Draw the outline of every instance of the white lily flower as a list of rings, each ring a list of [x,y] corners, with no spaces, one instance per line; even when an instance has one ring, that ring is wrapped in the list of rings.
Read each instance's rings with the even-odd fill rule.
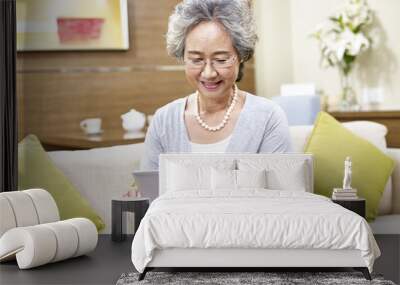
[[[342,44],[341,44],[337,46],[336,53],[336,57],[338,61],[342,61],[345,53],[346,51],[346,45]]]
[[[318,40],[321,51],[321,63],[325,66],[337,66],[340,68],[351,68],[352,63],[345,62],[343,57],[346,55],[356,57],[371,46],[370,38],[365,33],[367,32],[366,27],[372,23],[373,15],[368,5],[366,0],[347,0],[344,6],[331,18],[318,25],[313,35]]]

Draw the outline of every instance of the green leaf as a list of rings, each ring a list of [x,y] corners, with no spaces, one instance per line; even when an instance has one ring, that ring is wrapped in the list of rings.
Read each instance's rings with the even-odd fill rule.
[[[356,34],[360,32],[363,26],[363,24],[360,24],[354,28],[353,32]]]
[[[345,53],[343,59],[346,64],[349,65],[353,63],[356,57],[352,55],[347,55],[349,54]]]

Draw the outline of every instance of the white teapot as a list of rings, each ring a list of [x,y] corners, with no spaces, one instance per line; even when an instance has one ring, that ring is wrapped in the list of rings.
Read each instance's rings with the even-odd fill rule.
[[[126,113],[121,115],[123,129],[129,132],[139,132],[144,127],[146,119],[146,115],[133,109],[130,110],[130,111]]]

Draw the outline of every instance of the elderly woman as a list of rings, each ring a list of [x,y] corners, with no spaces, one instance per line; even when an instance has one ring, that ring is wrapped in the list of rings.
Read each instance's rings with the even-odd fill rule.
[[[175,10],[170,17],[167,35],[167,49],[170,55],[184,61],[186,78],[195,91],[193,94],[176,100],[157,110],[147,133],[145,143],[146,151],[140,167],[144,170],[157,170],[159,154],[169,152],[248,152],[252,153],[269,152],[286,152],[291,150],[287,120],[282,110],[268,99],[255,96],[239,89],[235,83],[242,79],[244,63],[253,56],[256,37],[250,4],[247,0],[185,0],[176,6]]]

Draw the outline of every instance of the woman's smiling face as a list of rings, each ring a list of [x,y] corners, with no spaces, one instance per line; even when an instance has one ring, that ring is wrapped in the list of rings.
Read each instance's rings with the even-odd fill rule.
[[[185,68],[186,77],[191,86],[196,89],[204,96],[210,98],[222,98],[231,94],[233,86],[237,78],[240,64],[238,54],[233,46],[231,38],[222,25],[217,22],[208,22],[202,22],[193,28],[186,37],[184,59],[186,63]],[[229,64],[223,64],[224,62]]]

